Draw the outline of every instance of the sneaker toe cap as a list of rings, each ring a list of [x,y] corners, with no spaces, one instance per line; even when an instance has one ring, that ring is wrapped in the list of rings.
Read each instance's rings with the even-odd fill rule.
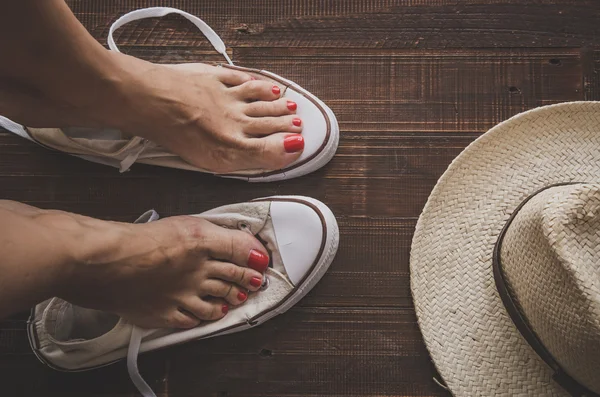
[[[309,206],[301,203],[290,201],[273,201],[270,210],[275,236],[283,264],[289,279],[295,286],[299,285],[312,268],[319,255],[323,242],[324,237],[323,222],[318,214]]]

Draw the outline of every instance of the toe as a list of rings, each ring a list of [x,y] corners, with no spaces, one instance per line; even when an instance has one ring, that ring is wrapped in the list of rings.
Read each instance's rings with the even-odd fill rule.
[[[265,137],[250,139],[247,148],[247,162],[252,163],[265,169],[274,170],[282,169],[289,165],[300,157],[304,148],[304,138],[299,134],[277,133]]]
[[[297,108],[297,104],[284,98],[281,98],[275,101],[259,101],[250,103],[246,105],[246,115],[253,117],[276,117],[294,114]]]
[[[217,67],[216,70],[216,74],[219,80],[223,83],[230,86],[241,86],[245,84],[254,80],[253,77],[246,73],[239,71],[221,67]]]
[[[208,279],[200,286],[201,294],[204,296],[210,296],[223,299],[230,304],[234,306],[240,305],[242,303],[247,300],[248,293],[232,283],[216,279]]]
[[[261,117],[249,118],[246,123],[245,127],[243,127],[245,134],[252,136],[264,136],[275,133],[280,132],[301,133],[303,129],[302,124],[302,120],[298,117],[294,115],[286,115],[288,116],[274,117]]]
[[[280,98],[281,88],[268,81],[253,80],[232,88],[232,89],[240,100],[249,101],[254,101],[258,100],[263,101],[273,101]]]
[[[174,69],[195,73],[207,74],[215,76],[222,83],[229,86],[238,86],[253,80],[253,77],[248,74],[243,72],[222,67],[218,67],[201,63],[184,63],[186,64],[163,65],[163,66]]]
[[[191,297],[185,301],[181,308],[183,313],[188,312],[198,319],[208,321],[221,319],[226,315],[229,310],[229,305],[221,299],[211,299],[196,297]]]
[[[265,271],[269,262],[269,258],[263,245],[251,234],[238,230],[231,230],[209,223],[210,226],[204,226],[202,233],[199,237],[205,238],[207,244],[206,248],[210,257],[218,261],[227,262],[237,265],[235,271],[230,275],[235,279],[231,280],[235,282],[243,270],[239,267],[248,267],[261,273]],[[219,267],[216,261],[211,263],[210,267]]]
[[[232,263],[220,262],[215,261],[207,264],[207,270],[210,278],[221,280],[230,285],[236,284],[238,290],[245,290],[256,291],[261,287],[263,277],[262,273],[252,268],[239,266]],[[267,260],[263,260],[254,261],[256,263],[250,263],[254,268],[264,271],[268,265],[268,257]],[[230,291],[228,286],[226,293],[236,296],[238,295],[234,291]]]
[[[177,328],[188,329],[196,327],[200,324],[200,320],[190,313],[186,313],[185,311],[180,310],[176,310],[170,317],[168,321],[168,326],[172,328]]]

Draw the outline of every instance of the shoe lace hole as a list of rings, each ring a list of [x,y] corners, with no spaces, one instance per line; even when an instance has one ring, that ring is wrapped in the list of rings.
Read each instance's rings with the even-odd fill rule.
[[[263,282],[260,289],[263,291],[267,289],[269,287],[270,283],[269,278],[265,276],[263,280]]]

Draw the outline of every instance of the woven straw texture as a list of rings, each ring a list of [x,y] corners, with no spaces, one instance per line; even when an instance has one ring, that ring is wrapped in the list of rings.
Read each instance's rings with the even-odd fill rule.
[[[498,235],[515,208],[526,198],[542,188],[559,183],[571,182],[600,183],[600,102],[574,102],[539,108],[516,116],[495,127],[474,142],[457,157],[435,187],[417,224],[411,252],[411,284],[418,320],[428,349],[438,370],[451,391],[455,396],[567,396],[565,392],[551,380],[551,372],[521,336],[508,316],[495,287],[492,269],[492,254]]]
[[[598,262],[600,255],[600,185],[570,185],[551,188],[537,195],[524,206],[515,217],[505,235],[500,256],[507,284],[520,309],[543,344],[565,371],[592,390],[600,392],[600,378],[597,373],[600,366],[600,304]]]

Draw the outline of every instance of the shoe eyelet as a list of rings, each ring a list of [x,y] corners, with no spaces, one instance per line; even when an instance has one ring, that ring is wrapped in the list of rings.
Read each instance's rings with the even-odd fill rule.
[[[265,276],[263,280],[263,282],[260,289],[262,291],[267,290],[270,284],[269,278]]]
[[[248,230],[250,229],[249,225],[245,222],[242,221],[238,223],[238,229],[243,230]]]

